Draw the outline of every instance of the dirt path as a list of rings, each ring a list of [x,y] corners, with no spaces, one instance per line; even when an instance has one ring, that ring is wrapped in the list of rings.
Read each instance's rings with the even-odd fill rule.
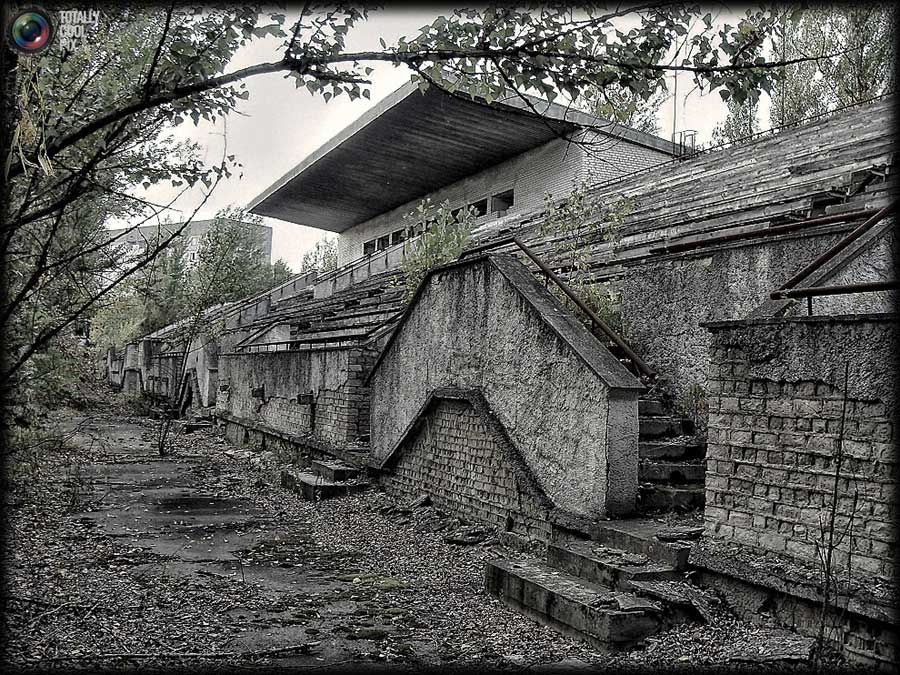
[[[65,454],[55,449],[36,455],[26,479],[7,495],[4,607],[4,663],[36,669],[204,669],[234,668],[415,671],[484,668],[514,672],[571,672],[591,667],[644,670],[724,663],[735,649],[753,647],[757,630],[725,616],[714,625],[686,624],[649,639],[645,649],[607,655],[528,620],[483,592],[482,574],[487,557],[514,555],[493,543],[462,547],[445,543],[442,536],[460,521],[429,507],[405,510],[376,490],[314,504],[278,486],[278,467],[228,445],[211,430],[175,436],[173,455],[162,459],[155,452],[155,421],[136,416],[116,398],[104,412],[85,417],[62,416],[60,426],[77,429]]]
[[[428,508],[410,514],[376,491],[312,504],[276,486],[277,472],[237,453],[211,430],[178,436],[173,455],[161,459],[154,451],[154,422],[117,410],[83,419],[66,418],[62,424],[81,427],[72,439],[80,460],[43,468],[31,495],[12,509],[8,542],[7,663],[61,668],[133,665],[142,668],[215,663],[297,668],[333,665],[408,667],[480,663],[500,668],[567,660],[602,658],[587,647],[530,622],[481,592],[483,558],[493,554],[490,547],[459,547],[443,543],[440,529],[452,520]]]

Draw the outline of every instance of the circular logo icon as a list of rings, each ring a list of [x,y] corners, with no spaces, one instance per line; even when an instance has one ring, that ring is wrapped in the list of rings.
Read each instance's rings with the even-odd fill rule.
[[[29,7],[17,11],[12,14],[11,20],[6,30],[7,41],[12,48],[22,53],[29,54],[40,53],[49,47],[55,35],[55,26],[49,13],[44,9],[37,7]]]

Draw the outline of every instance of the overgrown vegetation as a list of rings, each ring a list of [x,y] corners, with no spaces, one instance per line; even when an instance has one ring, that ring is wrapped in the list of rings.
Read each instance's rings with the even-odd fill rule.
[[[447,200],[438,205],[434,204],[429,197],[419,203],[414,211],[408,213],[404,218],[406,225],[407,241],[404,247],[404,257],[403,264],[405,291],[405,300],[409,300],[428,271],[434,267],[457,259],[468,242],[475,222],[475,211],[470,207],[451,209]]]
[[[708,408],[707,391],[703,386],[697,383],[692,383],[683,394],[681,407],[685,415],[692,420],[695,428],[700,435],[706,436],[706,424],[708,417]]]
[[[621,240],[621,227],[623,219],[632,208],[632,202],[626,198],[609,201],[600,201],[589,199],[587,181],[581,181],[571,193],[561,200],[548,193],[544,198],[546,216],[541,225],[541,234],[554,238],[555,261],[562,269],[565,281],[604,322],[621,335],[624,327],[619,308],[620,294],[608,284],[600,281],[591,263],[592,244],[607,242],[615,248]],[[552,284],[550,290],[565,304],[571,304],[563,292]],[[581,313],[576,306],[572,305],[573,312]]]
[[[321,274],[331,271],[337,268],[338,253],[337,246],[337,239],[327,236],[323,236],[316,244],[314,248],[304,253],[301,263],[300,273],[306,273],[314,270]]]
[[[102,350],[111,345],[120,345],[178,321],[192,317],[216,305],[234,301],[262,292],[289,279],[293,274],[282,260],[270,264],[252,231],[246,226],[261,224],[261,217],[233,208],[228,208],[219,212],[208,229],[191,248],[196,258],[189,260],[188,243],[183,236],[178,238],[152,263],[117,288],[111,301],[102,304],[92,322],[92,341]]]
[[[896,10],[890,3],[828,4],[809,7],[790,7],[781,9],[775,24],[771,42],[766,46],[761,42],[751,51],[762,58],[791,62],[783,68],[780,79],[772,91],[768,115],[770,126],[774,128],[869,100],[894,89]],[[728,98],[728,116],[713,132],[713,144],[738,141],[763,129],[758,96],[752,95],[742,100]]]

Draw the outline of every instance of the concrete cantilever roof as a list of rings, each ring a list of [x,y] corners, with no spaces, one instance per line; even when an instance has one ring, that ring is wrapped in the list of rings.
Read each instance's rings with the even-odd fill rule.
[[[393,92],[296,166],[252,201],[248,207],[251,212],[338,233],[389,210],[581,127],[590,126],[625,140],[671,153],[671,142],[530,96],[529,100],[543,117],[534,114],[523,99],[515,95],[491,104],[461,98],[431,87],[424,94],[411,82]]]

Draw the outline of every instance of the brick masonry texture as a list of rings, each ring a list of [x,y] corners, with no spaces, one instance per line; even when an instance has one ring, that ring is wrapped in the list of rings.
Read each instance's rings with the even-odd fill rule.
[[[480,521],[543,539],[550,535],[546,511],[519,480],[514,469],[503,455],[489,429],[468,401],[441,400],[431,407],[418,431],[410,436],[400,451],[400,456],[392,472],[385,475],[383,483],[388,491],[403,497],[414,497],[427,492],[437,507]]]
[[[710,350],[709,413],[705,518],[709,535],[816,561],[832,503],[845,393],[847,397],[841,472],[838,479],[835,562],[843,567],[849,563],[855,574],[893,580],[897,569],[895,529],[898,521],[896,427],[896,317],[874,314],[871,318],[745,322],[714,328]],[[844,360],[850,360],[848,384],[844,385]]]
[[[309,435],[340,446],[354,443],[369,433],[369,406],[368,389],[362,381],[374,360],[374,353],[363,348],[303,351],[289,351],[255,354],[224,355],[219,361],[222,366],[217,411],[231,415],[248,424],[258,423],[291,435]],[[312,394],[315,411],[313,416],[313,407],[302,396]],[[254,397],[254,390],[264,395]]]
[[[562,320],[563,308],[516,260],[499,256],[435,272],[425,282],[404,322],[400,325],[372,375],[372,457],[382,461],[399,441],[431,393],[442,386],[479,390],[549,498],[558,507],[584,517],[632,510],[637,484],[637,389],[613,389],[593,370],[576,352],[574,338],[584,337],[589,346],[606,355],[614,369],[637,388],[637,382],[573,319],[573,335],[564,340],[547,322]],[[547,312],[541,314],[529,300],[546,296]],[[510,278],[519,270],[528,285],[518,286]]]

